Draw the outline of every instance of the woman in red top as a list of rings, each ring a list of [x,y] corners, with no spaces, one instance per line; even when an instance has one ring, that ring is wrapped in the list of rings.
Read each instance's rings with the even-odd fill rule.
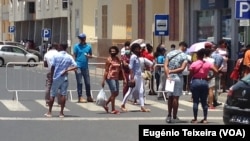
[[[108,113],[109,111],[108,105],[110,101],[111,102],[111,106],[112,110],[111,113],[113,114],[117,114],[121,113],[117,110],[115,110],[115,98],[118,96],[119,92],[119,73],[122,68],[121,67],[121,61],[117,56],[117,55],[119,52],[119,50],[117,46],[111,46],[109,49],[110,56],[107,58],[105,66],[105,70],[103,79],[102,84],[101,84],[104,89],[105,81],[105,79],[107,83],[111,92],[111,96],[108,99],[105,105],[103,106],[106,112]],[[123,73],[123,78],[125,81],[126,82],[124,71],[122,71]]]

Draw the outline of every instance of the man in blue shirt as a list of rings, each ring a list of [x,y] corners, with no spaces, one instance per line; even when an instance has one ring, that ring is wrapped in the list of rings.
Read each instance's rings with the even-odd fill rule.
[[[223,57],[216,51],[216,45],[213,45],[211,48],[213,52],[211,55],[211,57],[215,60],[214,64],[215,62],[215,66],[217,67],[218,70],[222,65],[223,61]],[[219,87],[220,79],[219,75],[216,75],[215,78],[215,90],[213,104],[214,107],[221,105],[222,104],[218,102],[218,93],[219,93],[218,91]]]
[[[49,105],[49,111],[45,114],[43,114],[47,117],[52,117],[52,115],[51,113],[54,101],[55,96],[59,93],[60,94],[61,110],[59,116],[60,117],[64,117],[64,113],[63,112],[65,105],[67,92],[68,84],[68,71],[71,71],[76,69],[77,67],[77,65],[72,56],[70,55],[66,52],[67,46],[66,44],[61,44],[59,47],[58,51],[60,51],[52,58],[51,63],[51,76],[52,84],[50,92],[50,99],[48,103]]]
[[[83,33],[82,33],[79,35],[78,36],[80,43],[75,44],[73,50],[75,61],[76,59],[77,67],[78,67],[76,72],[75,72],[77,83],[78,102],[83,103],[90,102],[94,102],[94,101],[91,95],[90,78],[88,66],[88,62],[89,58],[92,58],[92,47],[91,45],[86,43],[86,35]],[[84,99],[82,95],[82,77],[83,77],[85,84],[86,93],[87,97],[87,100]]]

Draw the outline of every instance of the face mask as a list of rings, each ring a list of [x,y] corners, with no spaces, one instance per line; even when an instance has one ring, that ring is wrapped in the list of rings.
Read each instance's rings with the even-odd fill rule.
[[[130,50],[126,50],[125,53],[125,54],[129,55],[130,54]]]
[[[116,53],[111,53],[111,56],[116,56]]]

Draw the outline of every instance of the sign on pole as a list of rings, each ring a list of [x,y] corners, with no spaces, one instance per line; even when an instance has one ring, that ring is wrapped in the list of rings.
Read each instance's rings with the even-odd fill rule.
[[[46,29],[42,29],[41,36],[42,34],[42,38],[51,38],[51,29],[45,28]]]
[[[9,26],[8,30],[9,32],[10,33],[14,33],[15,31],[15,26]]]
[[[155,32],[154,32],[156,36],[168,36],[168,25],[169,21],[167,20],[169,20],[169,16],[167,15],[161,14],[157,14],[159,15],[155,15]]]
[[[235,3],[235,18],[238,19],[250,19],[250,0],[236,0]]]

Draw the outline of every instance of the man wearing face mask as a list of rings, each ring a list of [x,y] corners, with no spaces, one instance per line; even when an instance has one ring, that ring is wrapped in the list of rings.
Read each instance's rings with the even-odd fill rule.
[[[92,58],[92,47],[91,45],[86,43],[86,36],[84,33],[80,33],[82,34],[78,35],[78,40],[79,38],[80,43],[75,44],[73,52],[74,52],[74,57],[77,64],[77,69],[75,72],[77,83],[78,102],[80,103],[93,102],[95,102],[94,101],[91,95],[90,78],[88,66],[88,62],[89,58]],[[85,84],[86,93],[87,97],[87,100],[84,99],[82,95],[82,77],[83,77]]]

